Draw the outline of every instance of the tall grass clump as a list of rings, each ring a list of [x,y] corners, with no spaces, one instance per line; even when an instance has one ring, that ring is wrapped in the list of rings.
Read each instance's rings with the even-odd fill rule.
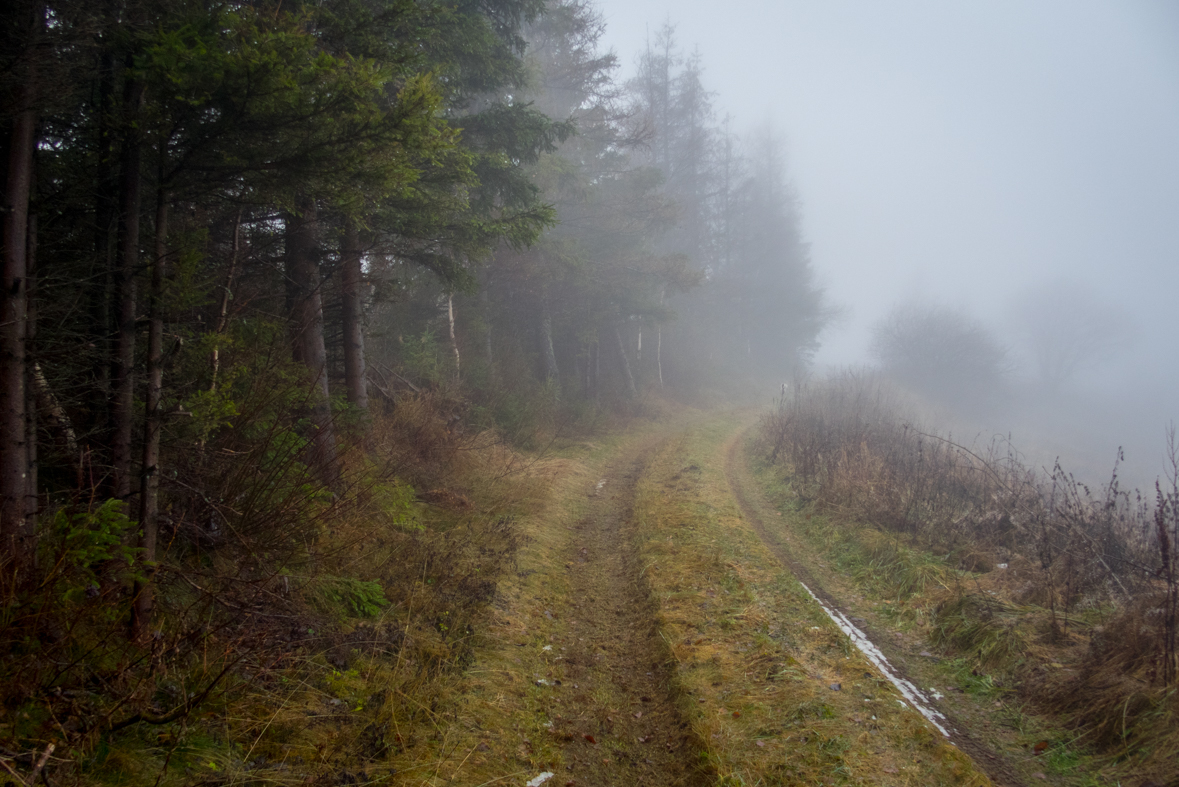
[[[1107,485],[1091,488],[1056,464],[1050,473],[1028,468],[1007,441],[967,447],[922,425],[906,395],[875,373],[847,371],[796,387],[762,422],[757,450],[787,475],[800,500],[851,526],[870,528],[940,557],[948,567],[962,572],[955,588],[940,593],[930,624],[934,642],[973,659],[979,667],[1006,671],[1047,708],[1066,713],[1111,752],[1148,759],[1179,744],[1176,643],[1179,518],[1179,451],[1171,433],[1171,470],[1152,497],[1120,488],[1116,467]]]

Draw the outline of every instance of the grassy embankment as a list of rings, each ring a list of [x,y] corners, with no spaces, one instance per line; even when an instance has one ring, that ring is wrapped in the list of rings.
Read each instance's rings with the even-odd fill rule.
[[[710,760],[726,784],[989,784],[965,755],[947,743],[919,714],[901,702],[893,689],[852,646],[804,590],[774,558],[740,514],[723,472],[725,445],[742,423],[741,417],[712,418],[668,442],[653,458],[639,487],[636,509],[647,580],[659,606],[659,625],[675,664],[684,716],[689,719]]]

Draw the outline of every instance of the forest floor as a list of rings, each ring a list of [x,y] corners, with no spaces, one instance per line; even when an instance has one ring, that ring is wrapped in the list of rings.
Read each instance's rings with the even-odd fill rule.
[[[688,785],[821,784],[942,785],[1098,784],[1069,762],[1054,767],[1034,749],[1044,731],[1001,693],[969,691],[970,678],[951,671],[913,630],[894,624],[886,605],[832,569],[799,513],[771,505],[745,459],[742,439],[757,417],[749,413],[686,413],[600,442],[569,444],[547,461],[549,501],[521,523],[526,539],[514,577],[502,584],[489,629],[453,706],[440,712],[435,735],[396,762],[403,783],[427,785]],[[934,709],[933,722],[916,709],[923,702]],[[824,608],[843,614],[839,625]]]

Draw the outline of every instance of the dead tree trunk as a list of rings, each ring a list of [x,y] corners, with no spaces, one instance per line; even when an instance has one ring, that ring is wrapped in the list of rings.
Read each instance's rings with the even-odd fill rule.
[[[359,229],[354,220],[346,219],[341,254],[342,317],[345,383],[348,402],[366,415],[369,409],[365,360],[363,313],[362,266]]]
[[[291,305],[291,320],[294,357],[307,367],[310,390],[310,411],[313,428],[309,464],[326,483],[334,484],[338,477],[337,451],[330,407],[320,273],[318,255],[318,225],[315,199],[302,196],[298,201],[297,214],[288,217],[286,231],[286,259]]]
[[[72,421],[52,389],[43,371],[34,360],[30,365],[30,379],[37,408],[43,413],[44,422],[47,428],[56,434],[68,457],[80,488],[82,484],[83,459],[76,432]]]

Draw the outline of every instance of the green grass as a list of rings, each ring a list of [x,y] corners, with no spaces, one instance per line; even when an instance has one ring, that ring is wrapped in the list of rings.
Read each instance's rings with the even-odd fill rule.
[[[1026,612],[1018,607],[998,599],[980,594],[960,592],[938,606],[935,611],[929,632],[931,641],[936,645],[966,655],[984,668],[1006,672],[1012,672],[1029,652],[1029,641],[1025,629],[1027,622]]]

